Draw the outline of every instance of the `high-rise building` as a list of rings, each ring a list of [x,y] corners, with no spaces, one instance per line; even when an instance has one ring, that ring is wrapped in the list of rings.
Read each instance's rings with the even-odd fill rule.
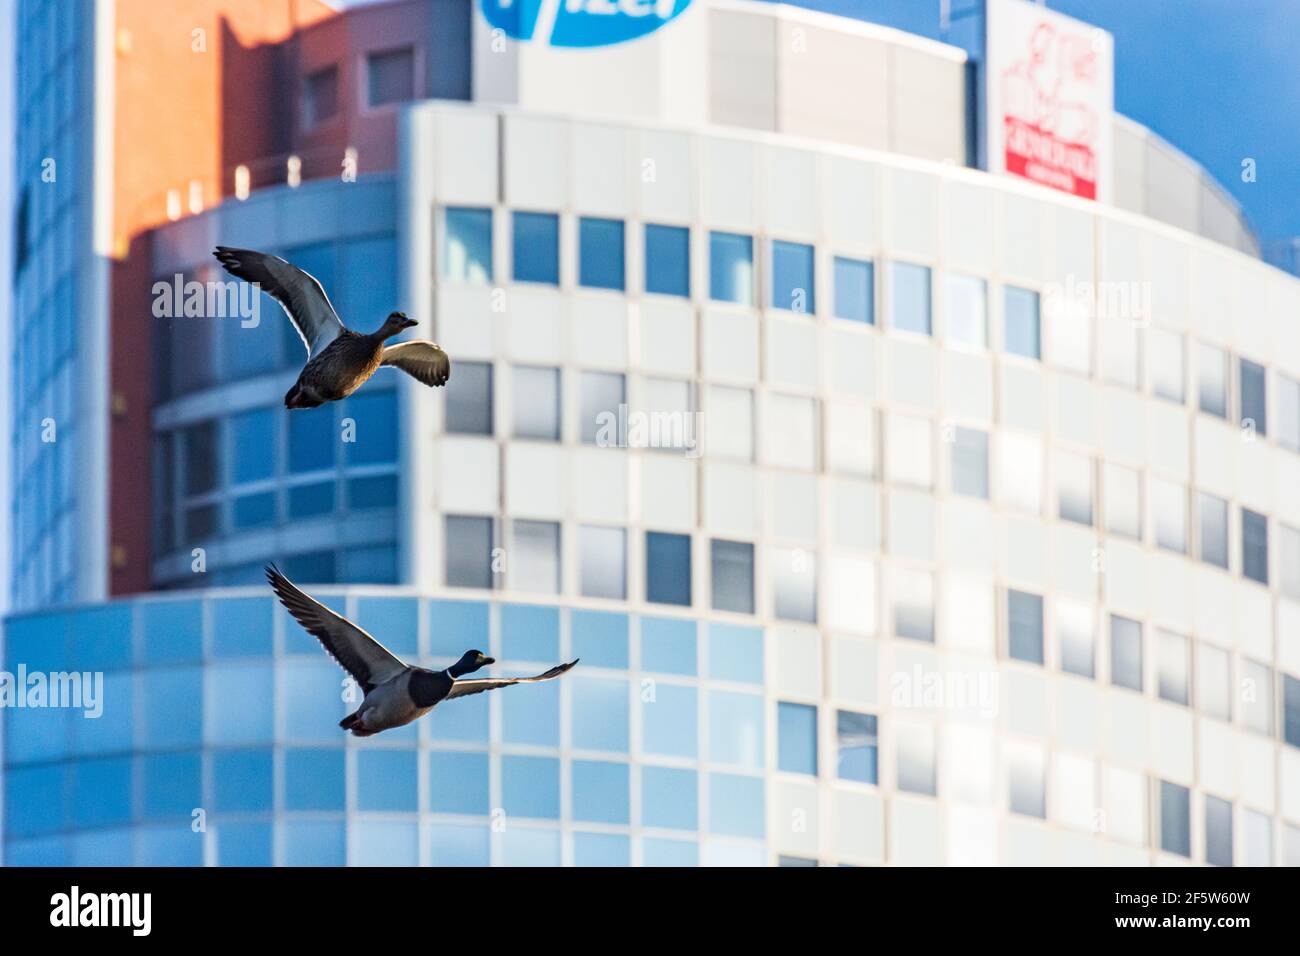
[[[321,5],[228,3],[192,29],[164,28],[127,0],[59,26],[51,4],[24,3],[20,62],[18,340],[15,356],[15,602],[0,656],[5,672],[102,674],[101,717],[42,707],[3,708],[3,855],[9,863],[997,864],[1300,863],[1300,503],[1300,281],[1263,263],[1246,217],[1198,166],[1087,90],[1031,116],[1036,70],[876,25],[745,0],[626,4],[417,0],[334,11]],[[275,251],[318,277],[346,324],[367,331],[401,308],[452,355],[451,383],[433,391],[386,369],[348,400],[306,412],[282,408],[305,353],[275,304],[232,285],[210,256],[215,243]],[[415,725],[365,741],[341,737],[343,677],[259,581],[268,560],[408,659],[439,667],[478,646],[515,674],[580,656],[563,680],[449,702]],[[91,151],[69,174],[73,196],[43,189],[39,157],[69,147]],[[990,50],[1015,53],[1017,5],[990,0]],[[66,126],[56,125],[47,71],[72,68]],[[1074,78],[1104,76],[1105,43],[1059,47],[1088,64]],[[61,295],[79,324],[63,345],[48,316]],[[59,437],[41,441],[45,407]],[[85,53],[59,56],[54,35]]]

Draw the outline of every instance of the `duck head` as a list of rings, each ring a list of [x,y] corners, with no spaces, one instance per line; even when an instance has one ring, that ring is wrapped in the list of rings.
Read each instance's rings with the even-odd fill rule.
[[[408,318],[405,313],[395,311],[389,314],[377,334],[384,339],[400,334],[401,332],[418,324],[416,320]]]
[[[494,659],[486,656],[478,650],[468,650],[458,662],[450,667],[448,671],[452,677],[459,677],[495,663]]]

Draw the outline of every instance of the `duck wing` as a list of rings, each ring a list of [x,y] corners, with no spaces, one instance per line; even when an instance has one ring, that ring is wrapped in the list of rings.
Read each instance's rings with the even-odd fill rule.
[[[449,357],[437,344],[424,340],[412,340],[386,346],[383,350],[381,364],[396,367],[406,372],[427,386],[442,386],[449,380],[451,365]]]
[[[570,662],[556,666],[539,675],[522,678],[495,678],[460,680],[455,680],[445,700],[479,693],[485,691],[522,683],[547,681],[559,677],[576,665],[578,658]]]
[[[346,330],[318,280],[310,274],[279,257],[258,251],[217,246],[213,254],[229,273],[248,282],[256,283],[279,303],[308,348],[309,358],[313,358]]]
[[[399,675],[407,669],[407,665],[384,647],[367,632],[306,594],[290,581],[273,564],[266,567],[267,579],[280,601],[300,625],[317,639],[329,655],[354,678],[367,694],[375,687]]]

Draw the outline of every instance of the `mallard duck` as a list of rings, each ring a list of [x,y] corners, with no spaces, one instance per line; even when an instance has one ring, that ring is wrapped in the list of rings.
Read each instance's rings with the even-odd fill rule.
[[[349,396],[381,366],[400,368],[427,386],[444,386],[450,375],[450,359],[437,344],[424,340],[413,340],[390,345],[384,343],[417,323],[401,312],[391,312],[378,330],[368,334],[354,332],[343,325],[318,280],[282,258],[262,252],[217,246],[213,255],[231,275],[255,284],[278,301],[308,349],[308,360],[284,400],[286,408],[311,408]]]
[[[365,695],[359,708],[340,722],[339,727],[359,737],[368,737],[384,730],[408,724],[427,713],[440,702],[516,684],[551,680],[564,674],[576,665],[578,659],[558,665],[538,675],[522,678],[490,678],[465,680],[461,677],[496,662],[476,649],[467,650],[456,663],[439,672],[405,664],[364,630],[305,594],[272,564],[264,569],[272,589],[290,614],[361,687]]]

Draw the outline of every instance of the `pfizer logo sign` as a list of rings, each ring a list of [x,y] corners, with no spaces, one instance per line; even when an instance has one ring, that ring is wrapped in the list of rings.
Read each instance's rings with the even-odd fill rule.
[[[678,16],[690,6],[692,0],[481,0],[483,15],[493,27],[520,41],[535,41],[557,47],[600,47],[633,40],[651,33]]]

